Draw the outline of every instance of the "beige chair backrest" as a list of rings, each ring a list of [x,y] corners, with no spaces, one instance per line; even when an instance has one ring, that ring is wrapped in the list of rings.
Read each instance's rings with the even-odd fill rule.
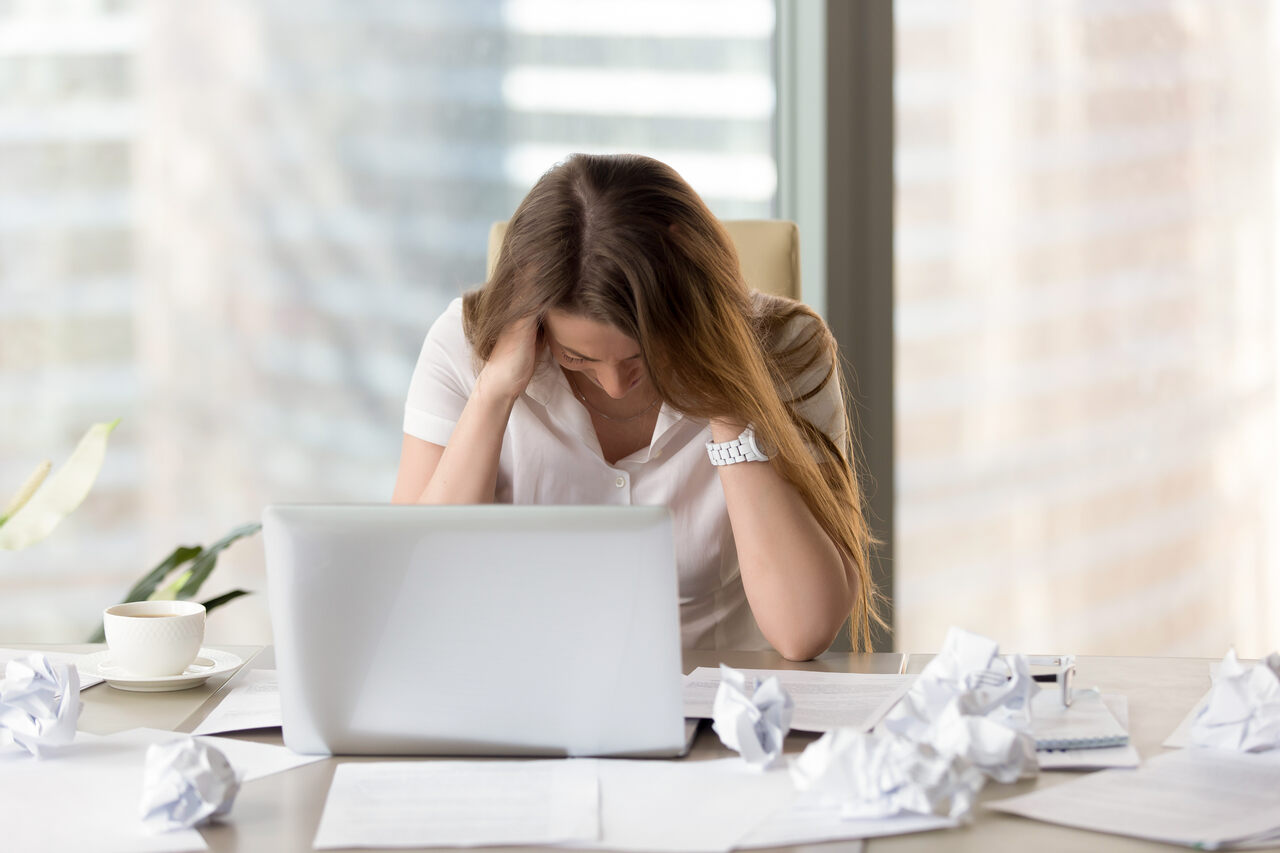
[[[747,286],[762,292],[798,299],[802,299],[798,227],[793,222],[779,220],[722,220],[735,246]],[[507,226],[505,220],[492,224],[489,235],[486,281],[492,274]]]

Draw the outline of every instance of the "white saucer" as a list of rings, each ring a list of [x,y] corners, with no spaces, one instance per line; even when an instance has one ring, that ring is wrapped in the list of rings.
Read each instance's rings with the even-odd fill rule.
[[[184,690],[200,686],[210,677],[232,671],[241,666],[244,662],[240,657],[232,653],[201,647],[195,659],[181,674],[166,676],[136,676],[112,663],[109,650],[87,655],[81,663],[82,672],[105,679],[108,684],[116,689],[138,692],[163,692]]]

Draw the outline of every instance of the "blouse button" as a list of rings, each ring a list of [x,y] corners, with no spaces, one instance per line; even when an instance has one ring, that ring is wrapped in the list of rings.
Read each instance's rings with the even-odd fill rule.
[[[625,486],[626,482],[625,478],[621,476],[616,478],[615,483],[616,487],[621,488]]]

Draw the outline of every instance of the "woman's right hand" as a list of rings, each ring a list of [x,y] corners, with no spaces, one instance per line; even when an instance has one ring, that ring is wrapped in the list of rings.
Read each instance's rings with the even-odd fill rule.
[[[531,379],[537,363],[541,342],[539,333],[540,325],[536,317],[530,316],[517,320],[501,332],[489,358],[480,373],[478,385],[484,387],[485,391],[513,401],[524,392]]]

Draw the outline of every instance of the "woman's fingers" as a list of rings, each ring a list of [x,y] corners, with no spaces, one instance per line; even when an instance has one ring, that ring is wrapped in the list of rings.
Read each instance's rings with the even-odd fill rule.
[[[499,391],[512,397],[519,396],[524,391],[532,377],[537,361],[540,325],[536,316],[526,316],[514,322],[501,333],[482,372]]]

